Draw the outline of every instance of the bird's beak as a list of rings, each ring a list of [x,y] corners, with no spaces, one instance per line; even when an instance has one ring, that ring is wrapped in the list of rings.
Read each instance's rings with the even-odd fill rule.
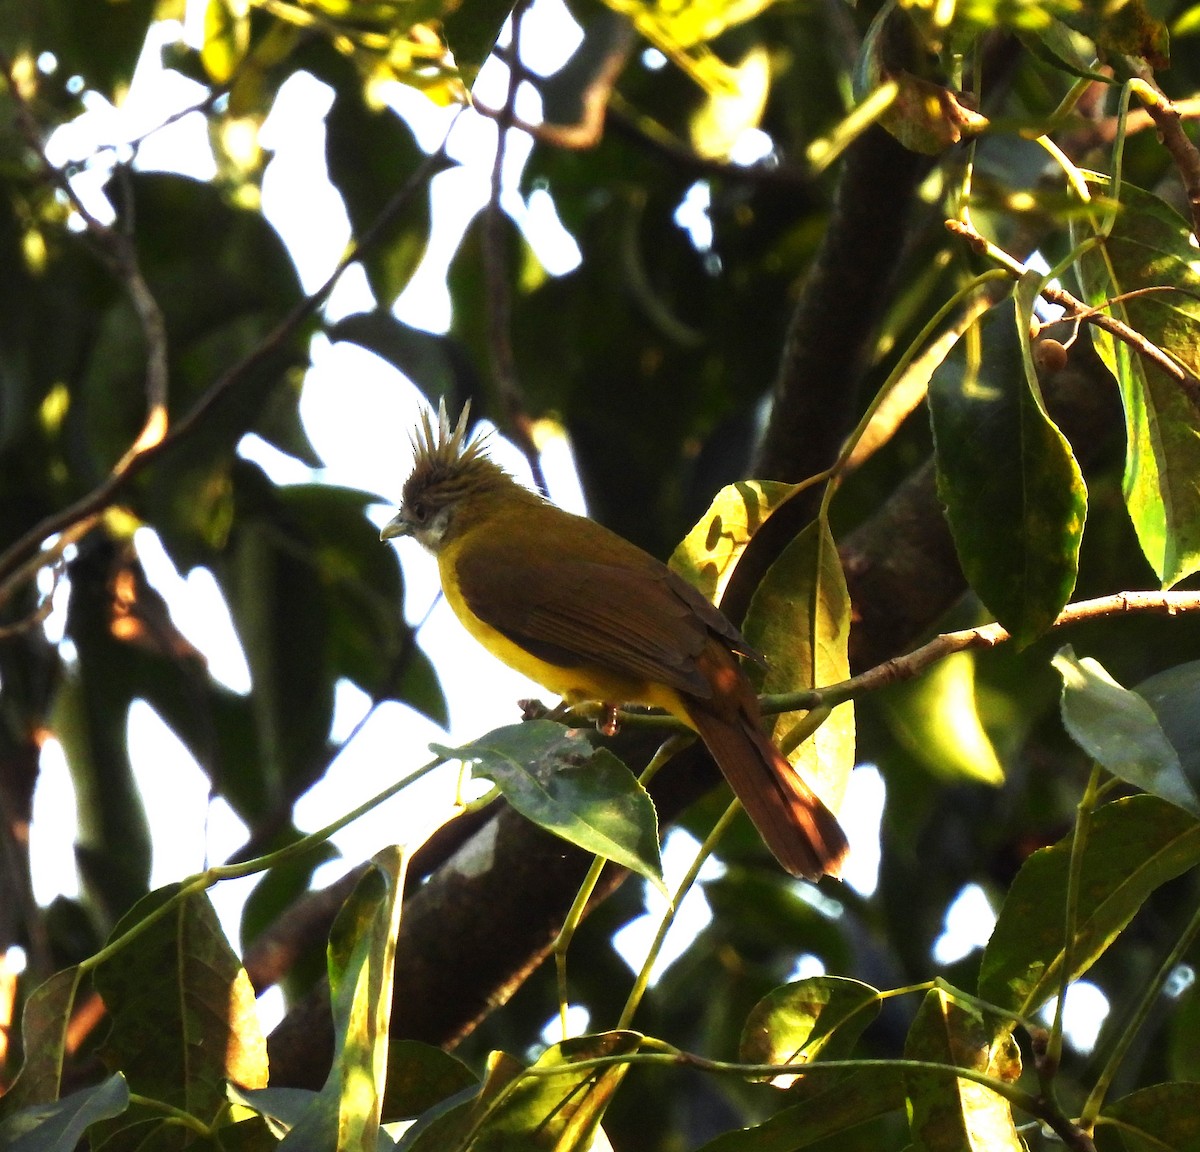
[[[401,508],[393,518],[384,525],[380,532],[380,541],[386,541],[390,539],[412,535],[412,526]]]

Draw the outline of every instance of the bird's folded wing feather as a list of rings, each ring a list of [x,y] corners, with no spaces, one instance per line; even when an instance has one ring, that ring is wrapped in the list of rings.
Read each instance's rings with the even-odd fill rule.
[[[625,676],[666,685],[704,699],[712,690],[696,664],[712,630],[737,632],[697,593],[692,593],[709,611],[698,611],[686,584],[662,565],[639,567],[544,554],[532,559],[524,547],[518,560],[511,546],[499,541],[484,547],[473,547],[455,564],[459,588],[470,610],[486,623],[537,657],[564,668],[593,663]],[[723,627],[713,629],[709,614]]]

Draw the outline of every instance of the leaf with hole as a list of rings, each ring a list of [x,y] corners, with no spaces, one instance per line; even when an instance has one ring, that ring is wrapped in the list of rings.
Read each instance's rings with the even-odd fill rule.
[[[594,749],[584,737],[571,733],[552,721],[542,720],[499,728],[460,748],[431,745],[436,754],[473,764],[478,774],[493,781],[516,810],[546,830],[590,852],[603,856],[644,876],[665,893],[661,872],[657,819],[650,796],[625,766],[606,749]]]
[[[993,1089],[975,1080],[956,1077],[940,1069],[910,1069],[906,1071],[910,1131],[916,1147],[934,1152],[1024,1152],[1025,1146],[1016,1131],[1010,1103]],[[979,1009],[954,997],[952,991],[940,987],[929,990],[906,1037],[904,1056],[906,1060],[961,1067],[1003,1084],[1015,1082],[1021,1075],[1020,1052],[1005,1021],[987,1019]]]

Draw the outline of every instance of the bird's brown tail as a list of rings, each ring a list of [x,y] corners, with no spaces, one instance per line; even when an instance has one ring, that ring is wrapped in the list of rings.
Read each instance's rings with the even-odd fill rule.
[[[687,712],[693,726],[700,735],[772,853],[788,872],[814,880],[825,874],[838,875],[848,848],[846,837],[835,816],[805,782],[751,717],[742,712],[730,718],[706,710],[702,702],[688,701]]]

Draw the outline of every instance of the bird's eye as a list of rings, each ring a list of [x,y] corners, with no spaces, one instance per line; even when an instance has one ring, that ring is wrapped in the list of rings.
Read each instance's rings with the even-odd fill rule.
[[[409,510],[409,515],[412,520],[419,524],[424,524],[428,518],[428,510],[426,506],[418,503],[410,506]]]

